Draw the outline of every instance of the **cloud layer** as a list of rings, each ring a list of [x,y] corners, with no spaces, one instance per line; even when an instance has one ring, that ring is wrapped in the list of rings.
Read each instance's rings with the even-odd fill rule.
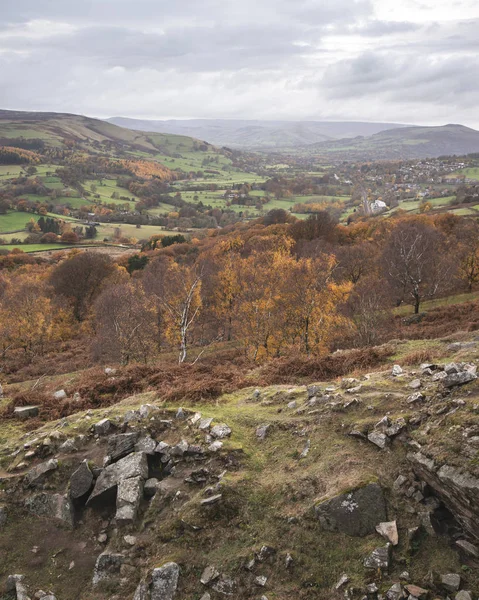
[[[479,8],[473,0],[457,0],[454,4],[438,1],[348,0],[245,0],[233,3],[220,0],[26,0],[3,0],[0,16],[0,108],[73,112],[103,117],[117,115],[148,118],[245,118],[377,120],[437,124],[457,121],[479,128],[479,117],[475,108],[479,100]]]

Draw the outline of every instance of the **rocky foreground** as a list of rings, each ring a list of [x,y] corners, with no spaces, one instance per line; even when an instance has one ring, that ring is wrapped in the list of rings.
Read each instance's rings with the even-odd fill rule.
[[[222,397],[215,405],[167,406],[153,392],[134,396],[107,410],[89,410],[25,433],[30,418],[37,416],[38,406],[18,407],[14,419],[2,424],[0,515],[0,572],[4,589],[2,598],[59,600],[80,599],[184,600],[324,598],[474,600],[479,594],[479,394],[476,341],[447,346],[454,360],[411,366],[392,365],[385,371],[304,386],[249,389]],[[59,403],[67,396],[61,389],[56,391]],[[114,377],[116,372],[108,368],[104,377]]]

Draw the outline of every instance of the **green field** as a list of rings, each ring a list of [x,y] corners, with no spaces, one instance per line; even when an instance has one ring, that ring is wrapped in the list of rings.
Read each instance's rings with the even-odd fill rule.
[[[475,179],[479,181],[479,167],[469,167],[454,172],[447,176],[448,178],[459,177],[463,176],[469,179]]]
[[[30,213],[22,212],[9,212],[4,215],[0,215],[0,234],[6,232],[13,232],[25,229],[27,224],[31,219],[38,220],[39,216]]]
[[[51,250],[59,250],[72,247],[74,247],[70,245],[60,244],[41,244],[13,245],[4,245],[0,246],[0,250],[12,250],[16,247],[26,253]]]

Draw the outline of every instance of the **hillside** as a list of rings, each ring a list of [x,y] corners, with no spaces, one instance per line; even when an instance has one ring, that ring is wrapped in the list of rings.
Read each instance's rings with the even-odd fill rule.
[[[479,151],[479,131],[461,125],[449,124],[444,126],[430,127],[407,127],[382,131],[369,137],[359,137],[314,144],[309,147],[308,151],[321,155],[343,160],[365,160],[430,158],[447,155],[463,155]]]
[[[404,126],[390,123],[344,122],[254,120],[202,119],[180,120],[143,120],[120,117],[114,117],[107,120],[117,125],[143,131],[154,131],[192,136],[205,140],[216,145],[242,148],[261,149],[283,149],[297,147],[338,138],[345,138],[361,135],[371,135],[383,130]]]
[[[214,402],[197,394],[164,396],[153,368],[88,371],[6,387],[1,435],[0,578],[7,582],[5,599],[32,597],[38,589],[62,600],[113,598],[129,600],[219,600],[223,598],[327,599],[375,597],[377,592],[390,598],[452,598],[470,600],[478,592],[477,563],[477,445],[479,388],[474,373],[478,344],[465,337],[453,346],[446,340],[430,341],[423,353],[442,357],[429,367],[414,362],[411,343],[398,343],[393,357],[367,370],[357,369],[345,378],[298,379],[292,384],[250,387],[217,396]],[[36,387],[38,408],[15,408],[22,394]],[[128,395],[127,382],[139,387],[144,376],[150,375],[150,391]],[[115,389],[121,400],[112,406],[106,391]],[[463,388],[453,370],[470,374]],[[63,411],[62,420],[50,415]]]
[[[195,145],[202,145],[199,141],[186,136],[164,135],[152,134],[124,128],[106,121],[78,115],[59,113],[44,113],[0,110],[0,145],[16,145],[20,138],[32,142],[35,148],[35,141],[41,145],[61,148],[73,142],[90,150],[108,149],[110,145],[118,150],[154,153],[168,151],[168,153],[186,151],[191,151]],[[208,145],[208,149],[213,149]]]

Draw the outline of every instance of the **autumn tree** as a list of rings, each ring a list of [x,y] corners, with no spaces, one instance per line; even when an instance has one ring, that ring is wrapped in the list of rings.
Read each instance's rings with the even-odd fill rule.
[[[202,304],[201,292],[202,278],[202,271],[194,265],[180,264],[172,260],[162,257],[148,264],[145,270],[144,281],[145,289],[149,295],[156,299],[165,323],[165,330],[167,338],[173,343],[179,345],[179,364],[185,362],[190,344],[191,330],[201,310]]]
[[[415,315],[419,312],[421,302],[425,299],[434,297],[450,285],[454,270],[454,262],[447,257],[446,241],[443,234],[438,231],[431,225],[421,220],[406,220],[398,223],[391,233],[387,241],[382,255],[384,274],[396,294],[399,303],[409,300],[413,303]]]
[[[76,254],[60,263],[51,273],[50,282],[55,293],[68,299],[72,303],[74,318],[82,322],[86,317],[94,299],[101,291],[101,284],[115,272],[115,265],[107,255],[87,251]]]
[[[154,352],[156,339],[156,319],[154,303],[147,297],[142,287],[128,283],[108,286],[97,298],[94,305],[94,321],[96,335],[94,345],[95,355],[126,364],[132,361],[147,362],[148,357]]]
[[[339,247],[336,252],[337,264],[337,273],[341,278],[354,284],[358,283],[361,278],[370,274],[375,267],[375,262],[377,251],[370,242],[360,242],[355,244],[349,244]]]
[[[457,238],[458,270],[458,277],[466,284],[468,292],[472,292],[473,287],[479,280],[479,226],[476,220],[467,220],[460,226],[455,234]]]

